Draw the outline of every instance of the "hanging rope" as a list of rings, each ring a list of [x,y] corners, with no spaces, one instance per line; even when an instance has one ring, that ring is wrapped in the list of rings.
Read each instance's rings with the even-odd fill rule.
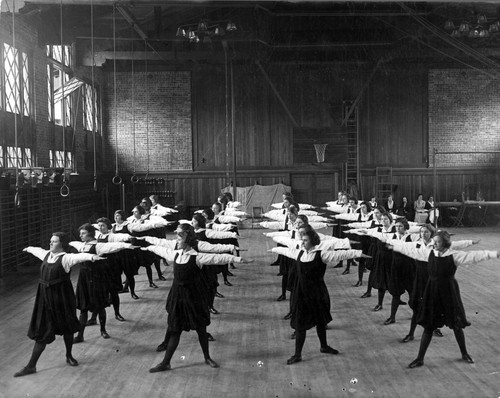
[[[14,200],[14,204],[17,208],[21,206],[20,197],[20,190],[22,186],[22,182],[24,181],[24,174],[19,172],[19,164],[20,160],[19,156],[20,154],[22,158],[22,152],[18,150],[18,129],[17,116],[16,109],[14,109],[14,122],[15,144],[15,148],[16,154],[15,158],[16,164],[16,186]],[[15,4],[14,0],[12,2],[12,44],[14,53],[17,55],[16,43],[15,24]],[[14,93],[15,98],[14,105],[17,109],[18,98],[17,95],[17,91],[15,88]]]
[[[136,149],[135,114],[135,75],[134,64],[134,60],[132,57],[132,72],[131,76],[132,86],[132,120],[133,146],[133,174],[131,177],[131,183],[136,184],[139,180],[136,174]],[[134,42],[132,42],[132,55],[134,52]]]
[[[60,189],[60,194],[63,198],[69,196],[70,190],[66,180],[66,166],[67,160],[65,128],[66,126],[66,100],[64,92],[65,90],[65,74],[63,70],[61,72],[61,92],[62,96],[61,100],[62,110],[62,131],[63,153],[63,184]],[[60,31],[61,49],[61,53],[62,65],[65,66],[65,57],[66,53],[63,42],[63,4],[62,0],[60,2]]]
[[[115,153],[115,175],[112,180],[112,184],[119,185],[123,182],[119,175],[118,162],[118,119],[117,96],[116,69],[116,5],[113,5],[113,52],[114,58],[113,65],[114,75],[113,73],[114,85],[114,96],[115,118],[115,146],[116,144]]]
[[[147,179],[149,174],[150,165],[149,148],[149,92],[148,75],[147,77],[148,69],[147,44],[147,43],[145,40],[145,78],[146,100],[146,138],[147,160],[147,171],[145,179]]]
[[[91,84],[92,96],[92,122],[93,144],[93,177],[94,181],[93,186],[94,191],[97,192],[97,167],[96,144],[96,133],[97,131],[96,126],[97,122],[96,115],[96,97],[95,82],[94,65],[95,61],[94,46],[94,17],[93,0],[91,0],[91,51],[92,55],[91,76],[92,86]]]

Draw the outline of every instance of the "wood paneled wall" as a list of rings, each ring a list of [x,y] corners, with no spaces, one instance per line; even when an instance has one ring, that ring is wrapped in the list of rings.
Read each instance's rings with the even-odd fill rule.
[[[233,67],[233,78],[235,111],[234,115],[236,158],[238,168],[261,167],[293,167],[293,128],[326,129],[333,135],[341,133],[342,100],[354,100],[360,93],[360,155],[362,167],[389,165],[396,167],[425,167],[427,160],[427,68],[412,65],[386,66],[379,68],[365,91],[361,92],[371,73],[369,65],[304,65],[282,64],[262,65],[235,63]],[[193,96],[194,170],[212,170],[216,168],[232,167],[233,157],[230,129],[226,131],[225,67],[205,66],[193,70]],[[274,88],[268,83],[267,76],[272,83]]]

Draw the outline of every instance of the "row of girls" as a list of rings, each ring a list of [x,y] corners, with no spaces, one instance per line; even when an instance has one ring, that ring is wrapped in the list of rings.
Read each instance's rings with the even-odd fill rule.
[[[276,261],[280,268],[279,274],[282,278],[281,293],[277,300],[285,303],[287,290],[289,294],[289,303],[284,318],[290,320],[290,325],[293,331],[290,337],[295,340],[295,351],[286,363],[290,365],[302,361],[302,351],[308,330],[315,327],[320,344],[320,353],[336,355],[340,352],[328,344],[326,332],[327,325],[332,319],[331,312],[330,297],[324,278],[327,263],[337,263],[341,261],[365,257],[361,250],[352,250],[348,238],[341,239],[319,233],[315,229],[323,229],[332,225],[328,218],[322,217],[308,205],[296,203],[290,193],[286,191],[283,195],[283,202],[272,206],[281,208],[282,220],[260,223],[263,227],[276,230],[264,234],[275,242],[279,246],[271,249],[272,253],[277,253],[278,257]]]
[[[382,311],[384,298],[387,291],[392,295],[389,317],[382,324],[387,325],[395,324],[399,306],[406,303],[400,300],[405,291],[409,297],[409,305],[413,312],[408,333],[400,342],[407,343],[414,340],[414,335],[417,325],[421,325],[424,329],[417,358],[408,366],[412,368],[422,366],[425,354],[433,336],[442,336],[441,327],[446,326],[452,329],[460,349],[463,360],[473,364],[473,360],[467,351],[463,329],[471,324],[467,321],[457,282],[454,277],[457,266],[499,257],[496,251],[459,251],[479,241],[465,240],[451,241],[450,234],[445,231],[438,231],[430,224],[419,224],[410,222],[405,218],[388,212],[382,205],[372,210],[369,202],[363,202],[357,207],[355,198],[348,198],[348,205],[351,210],[334,217],[342,222],[336,231],[360,242],[362,251],[369,257],[360,259],[357,286],[362,286],[364,270],[370,271],[367,290],[360,298],[370,298],[373,288],[377,289],[377,303],[373,309],[374,312]],[[340,202],[345,203],[345,197]]]
[[[176,240],[166,240],[164,227],[169,224],[163,217],[174,210],[159,206],[157,197],[143,198],[140,205],[134,207],[130,218],[121,209],[114,213],[114,225],[106,218],[99,218],[96,225],[84,224],[79,229],[80,241],[69,242],[69,235],[63,232],[55,232],[51,238],[48,251],[37,247],[29,247],[23,250],[42,260],[39,282],[32,316],[27,336],[36,342],[27,365],[13,376],[18,377],[35,373],[38,360],[47,345],[54,341],[56,335],[63,335],[66,348],[66,363],[71,366],[79,366],[72,354],[73,343],[83,343],[85,327],[98,316],[103,339],[111,338],[106,330],[106,308],[112,303],[117,321],[125,321],[120,312],[119,292],[123,291],[121,276],[123,272],[132,297],[136,299],[134,278],[140,266],[145,266],[150,287],[157,287],[152,278],[151,264],[157,265],[158,278],[165,281],[159,265],[160,258],[173,262],[174,279],[167,299],[168,325],[164,341],[157,347],[157,351],[167,351],[161,364],[150,370],[154,372],[170,369],[170,359],[178,344],[181,332],[196,329],[206,363],[212,367],[218,367],[217,363],[210,358],[207,341],[214,338],[205,330],[210,323],[210,312],[215,313],[213,303],[216,292],[216,270],[237,262],[244,262],[241,258],[230,254],[238,249],[235,232],[227,232],[223,239],[232,239],[233,244],[213,244],[208,242],[211,231],[203,229],[206,224],[217,223],[211,209],[207,209],[201,214],[196,214],[191,222],[180,224],[176,231]],[[81,264],[75,292],[70,279],[71,268],[77,264]],[[197,237],[207,237],[203,243]],[[80,318],[76,316],[76,309],[80,310]],[[89,312],[95,315],[88,320]],[[200,253],[201,249],[210,253]],[[69,253],[71,247],[75,253]]]

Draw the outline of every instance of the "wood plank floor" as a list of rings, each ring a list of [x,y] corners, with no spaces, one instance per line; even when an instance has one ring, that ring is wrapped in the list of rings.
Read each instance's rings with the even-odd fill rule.
[[[406,367],[416,356],[422,329],[418,328],[415,341],[403,345],[399,340],[407,334],[411,313],[408,306],[400,307],[395,325],[383,326],[390,307],[390,295],[386,296],[383,312],[371,312],[377,298],[359,299],[366,287],[355,288],[351,286],[357,280],[357,269],[353,267],[350,275],[340,275],[341,269],[328,268],[326,280],[331,295],[333,320],[327,332],[329,344],[341,351],[339,356],[331,356],[319,353],[319,343],[314,330],[309,331],[303,352],[303,362],[290,366],[284,363],[294,352],[294,341],[289,339],[291,331],[288,321],[282,319],[288,309],[289,302],[276,302],[280,291],[280,278],[276,276],[277,267],[268,266],[275,256],[266,251],[273,246],[262,234],[263,230],[242,229],[241,246],[248,249],[245,256],[255,259],[255,263],[239,265],[234,274],[232,288],[222,285],[219,290],[225,295],[225,299],[216,299],[216,307],[222,314],[213,316],[209,330],[217,340],[210,345],[211,357],[220,363],[220,369],[213,369],[205,365],[195,332],[184,333],[172,362],[172,371],[152,374],[147,370],[161,361],[163,354],[155,352],[156,345],[162,341],[166,325],[165,301],[172,278],[172,267],[165,270],[166,282],[158,281],[159,289],[148,288],[144,271],[137,277],[137,293],[142,299],[135,301],[122,293],[122,315],[128,320],[122,323],[115,320],[108,308],[108,331],[112,338],[106,341],[100,337],[98,325],[86,328],[85,342],[74,346],[74,356],[81,364],[75,368],[65,365],[62,337],[47,347],[37,366],[38,373],[20,378],[12,378],[13,374],[27,364],[34,343],[26,337],[36,289],[37,269],[25,269],[0,281],[0,396],[8,398],[62,397],[308,397],[500,397],[500,262],[492,260],[460,269],[457,274],[467,315],[473,325],[465,330],[469,352],[476,362],[473,366],[463,362],[451,330],[443,328],[444,338],[433,338],[424,367],[412,370]],[[455,229],[456,239],[482,238],[476,249],[500,249],[500,227]],[[77,272],[73,272],[72,279],[76,281]]]

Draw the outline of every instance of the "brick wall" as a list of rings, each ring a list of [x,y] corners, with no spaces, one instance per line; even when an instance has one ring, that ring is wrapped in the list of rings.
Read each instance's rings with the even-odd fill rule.
[[[500,81],[494,80],[486,75],[473,70],[461,70],[457,69],[439,70],[429,70],[429,150],[431,154],[434,148],[443,151],[500,151],[500,121],[499,117],[500,103]],[[498,165],[500,161],[500,154],[466,154],[462,155],[438,155],[436,161],[437,167],[481,167]]]
[[[183,71],[164,71],[160,72],[149,72],[146,79],[145,73],[135,73],[133,78],[130,72],[116,72],[116,105],[114,93],[114,73],[108,73],[105,94],[104,116],[105,146],[106,171],[114,171],[116,152],[118,155],[119,171],[145,171],[166,172],[174,170],[192,170],[191,89],[191,73]],[[134,95],[132,95],[132,84],[134,84]],[[118,143],[115,136],[118,135]]]

